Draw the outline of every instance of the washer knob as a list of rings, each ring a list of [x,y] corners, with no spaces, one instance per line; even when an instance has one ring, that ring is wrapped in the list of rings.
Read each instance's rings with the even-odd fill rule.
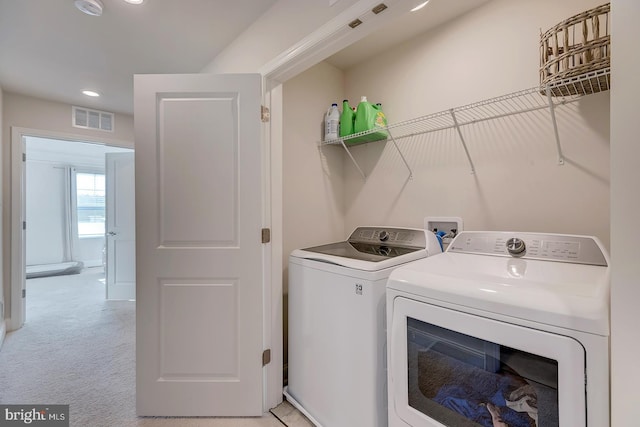
[[[387,241],[389,238],[389,233],[387,232],[388,231],[382,230],[379,235],[379,240],[383,242]]]
[[[525,242],[521,239],[517,238],[510,238],[506,244],[507,250],[512,256],[517,257],[525,255],[526,247]]]

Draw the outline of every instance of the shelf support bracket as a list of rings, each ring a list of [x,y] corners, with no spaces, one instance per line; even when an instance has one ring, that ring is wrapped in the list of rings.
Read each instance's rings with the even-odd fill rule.
[[[387,134],[388,132],[389,138],[393,143],[401,158],[409,172],[409,179],[413,179],[413,175],[412,170],[407,161],[405,157],[397,144],[395,139],[392,135],[390,131],[387,128]]]
[[[367,179],[365,174],[360,167],[353,156],[350,151],[345,144],[343,139],[339,139],[340,143],[348,155],[355,166],[362,177],[363,179]]]
[[[553,126],[556,141],[558,156],[558,165],[564,165],[564,159],[562,151],[557,123],[555,112],[555,105],[553,102],[551,90],[550,86],[546,85],[546,93],[549,105],[549,109]]]
[[[471,168],[471,173],[475,175],[475,168],[467,147],[465,140],[460,129],[460,127],[455,114],[454,109],[450,109],[450,113],[452,117],[454,124],[454,126],[458,134],[462,144],[468,160]]]

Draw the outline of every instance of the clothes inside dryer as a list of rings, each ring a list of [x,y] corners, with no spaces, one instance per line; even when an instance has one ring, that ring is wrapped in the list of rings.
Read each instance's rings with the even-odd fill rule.
[[[410,406],[444,425],[493,427],[497,426],[520,427],[558,426],[558,362],[553,360],[459,333],[408,317],[407,328],[408,332],[407,349],[409,378],[408,391],[408,402]]]

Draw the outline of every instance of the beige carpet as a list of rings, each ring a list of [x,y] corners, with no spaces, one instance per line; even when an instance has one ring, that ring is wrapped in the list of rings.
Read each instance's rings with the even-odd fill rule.
[[[71,426],[87,427],[282,427],[284,423],[268,411],[262,418],[138,418],[135,413],[135,303],[127,301],[105,301],[104,286],[100,281],[103,277],[102,268],[85,270],[82,274],[47,278],[31,279],[27,281],[27,321],[21,330],[8,333],[0,353],[0,404],[70,404]],[[295,422],[295,411],[282,418]],[[306,424],[290,424],[290,427],[304,427]]]

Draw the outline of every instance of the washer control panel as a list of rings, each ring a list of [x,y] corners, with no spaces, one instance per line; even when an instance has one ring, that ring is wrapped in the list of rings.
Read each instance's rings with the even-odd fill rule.
[[[480,232],[466,231],[460,233],[453,241],[446,252],[475,253],[473,254],[503,256],[584,264],[607,266],[607,258],[605,252],[597,238],[587,236],[531,233],[505,232]]]
[[[417,229],[411,229],[384,227],[358,227],[351,235],[347,241],[352,242],[374,244],[381,244],[389,246],[415,247],[420,248],[426,248],[426,243],[425,230]]]

